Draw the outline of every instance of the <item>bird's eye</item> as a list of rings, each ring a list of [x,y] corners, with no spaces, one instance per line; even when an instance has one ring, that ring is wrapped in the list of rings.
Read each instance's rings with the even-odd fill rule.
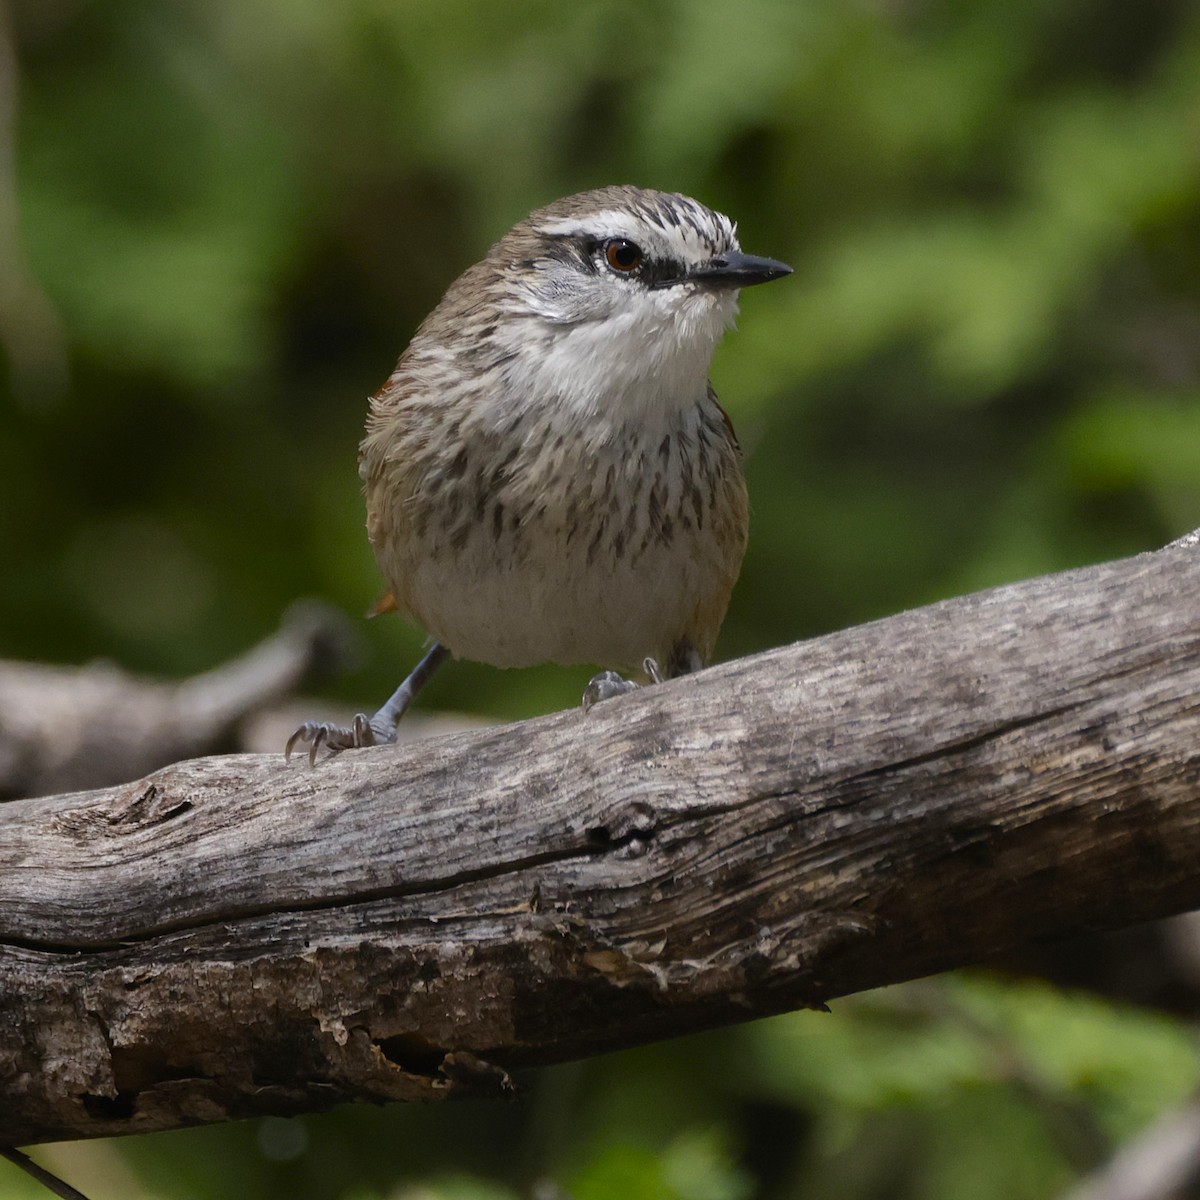
[[[606,264],[612,269],[620,273],[630,273],[640,266],[643,260],[642,250],[634,243],[625,239],[614,238],[605,242],[603,247]]]

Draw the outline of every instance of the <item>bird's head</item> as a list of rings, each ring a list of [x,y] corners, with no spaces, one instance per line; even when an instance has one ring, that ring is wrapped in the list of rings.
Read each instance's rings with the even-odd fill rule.
[[[459,363],[462,372],[486,371],[506,384],[491,391],[498,401],[540,403],[551,397],[565,411],[584,416],[626,407],[646,414],[651,410],[676,411],[704,396],[711,353],[736,314],[739,289],[789,275],[791,268],[778,261],[742,253],[733,221],[684,195],[616,185],[566,197],[532,213],[496,242],[485,259],[460,276],[413,342],[413,362]]]
[[[735,314],[738,289],[788,275],[792,269],[779,261],[742,254],[733,221],[687,196],[618,185],[569,196],[530,214],[493,247],[488,261],[504,274],[511,294],[524,300],[529,314],[553,324],[571,325],[583,322],[617,322],[632,332],[641,327],[650,335],[661,334],[664,323],[676,327],[676,334],[706,338],[714,345]]]
[[[530,214],[493,246],[482,266],[506,316],[510,344],[541,382],[593,409],[617,392],[659,397],[668,406],[694,401],[703,391],[713,349],[736,314],[739,289],[788,275],[792,269],[781,262],[742,253],[732,220],[685,195],[616,185],[566,197]]]

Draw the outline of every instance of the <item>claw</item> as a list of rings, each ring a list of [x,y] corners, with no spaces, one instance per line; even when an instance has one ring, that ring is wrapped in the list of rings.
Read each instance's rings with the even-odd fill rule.
[[[310,768],[315,768],[317,754],[321,745],[328,740],[329,733],[327,725],[319,725],[313,732],[308,753],[308,757]]]
[[[285,746],[285,763],[289,762],[296,743],[304,738],[306,726],[300,726],[288,739]]]

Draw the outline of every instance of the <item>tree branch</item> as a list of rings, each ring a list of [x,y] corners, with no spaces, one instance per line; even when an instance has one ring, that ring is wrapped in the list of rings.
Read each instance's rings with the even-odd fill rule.
[[[41,1166],[19,1150],[8,1146],[0,1145],[0,1157],[9,1161],[63,1200],[87,1200],[87,1197]]]
[[[505,1094],[510,1071],[827,1001],[836,996],[986,959],[1031,941],[1161,916],[1200,905],[1200,553],[1183,544],[1149,555],[979,593],[736,662],[595,707],[499,728],[347,754],[317,767],[248,755],[181,762],[131,786],[5,805],[0,814],[0,1143],[26,1143],[324,1109],[338,1103]]]
[[[1200,1179],[1200,1103],[1194,1098],[1185,1104],[1168,1112],[1120,1149],[1110,1162],[1083,1180],[1064,1195],[1063,1200],[1174,1200],[1194,1194]]]
[[[0,799],[125,781],[185,757],[227,749],[234,729],[247,715],[291,692],[308,674],[333,670],[349,656],[351,639],[345,616],[325,605],[309,602],[293,605],[278,631],[243,655],[191,679],[171,684],[134,676],[107,662],[75,667],[0,661]]]

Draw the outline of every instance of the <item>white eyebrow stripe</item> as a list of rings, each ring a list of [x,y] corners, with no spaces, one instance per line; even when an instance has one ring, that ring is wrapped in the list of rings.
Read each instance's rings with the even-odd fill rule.
[[[539,229],[546,234],[554,236],[578,236],[586,234],[593,234],[601,230],[609,230],[630,233],[637,229],[637,220],[632,220],[630,214],[614,210],[603,210],[589,215],[584,222],[574,217],[552,219],[539,224]]]
[[[734,224],[724,215],[697,208],[679,209],[679,220],[660,223],[656,218],[619,208],[598,210],[584,214],[574,214],[540,220],[534,227],[535,232],[549,238],[570,238],[598,242],[611,238],[625,238],[641,246],[652,256],[686,260],[704,258],[723,249],[738,249]]]

